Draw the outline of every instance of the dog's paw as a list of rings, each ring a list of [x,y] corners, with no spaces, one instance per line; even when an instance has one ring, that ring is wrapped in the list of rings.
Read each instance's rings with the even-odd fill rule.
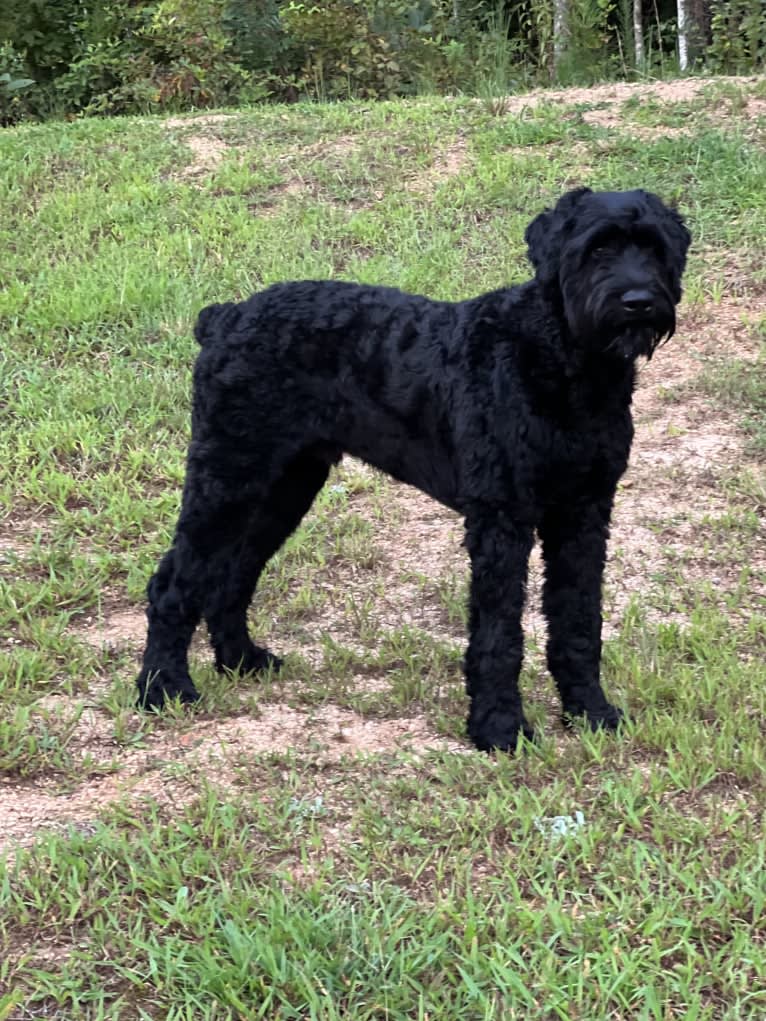
[[[238,667],[239,673],[244,674],[251,672],[263,672],[269,670],[277,673],[283,665],[283,660],[279,657],[268,650],[252,644],[247,656],[243,657]]]
[[[478,750],[487,752],[498,751],[512,754],[516,752],[519,738],[523,736],[527,741],[534,742],[534,732],[523,715],[499,710],[488,712],[479,722],[469,717],[468,733]]]
[[[138,690],[137,708],[144,710],[160,710],[169,701],[177,697],[182,704],[191,704],[199,700],[200,696],[194,684],[189,676],[184,674],[174,675],[167,672],[143,668],[136,682]]]
[[[577,720],[583,720],[592,731],[602,730],[614,731],[618,730],[624,718],[623,711],[609,702],[595,710],[584,709],[580,706],[574,707],[563,706],[562,722],[565,727],[571,728]]]
[[[216,648],[215,653],[215,666],[218,672],[229,670],[240,675],[269,671],[278,672],[283,665],[283,660],[269,651],[254,644],[250,643],[244,652],[240,651],[237,655],[223,654]]]

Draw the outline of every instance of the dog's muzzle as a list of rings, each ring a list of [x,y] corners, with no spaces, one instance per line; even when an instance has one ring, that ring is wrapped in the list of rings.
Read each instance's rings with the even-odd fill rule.
[[[600,295],[596,292],[586,299],[586,308],[599,344],[603,351],[625,360],[633,360],[639,357],[651,358],[658,345],[665,339],[669,339],[675,331],[675,313],[672,301],[664,293],[646,288],[631,288],[622,292]]]

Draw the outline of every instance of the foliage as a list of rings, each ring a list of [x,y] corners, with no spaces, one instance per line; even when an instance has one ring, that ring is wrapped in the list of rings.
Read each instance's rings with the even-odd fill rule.
[[[501,115],[507,110],[508,94],[512,87],[511,79],[512,65],[511,55],[512,49],[509,40],[510,20],[500,4],[487,26],[487,31],[483,34],[479,51],[480,58],[478,62],[479,74],[484,76],[478,79],[478,90],[482,97],[488,110],[495,115]]]
[[[56,82],[67,108],[89,112],[122,112],[160,108],[200,107],[235,99],[249,76],[231,54],[231,44],[222,27],[225,0],[161,0],[151,3],[118,0],[118,2],[84,15],[78,26],[85,44],[82,54]]]
[[[170,107],[202,106],[237,98],[249,75],[233,57],[231,40],[224,31],[226,0],[124,0],[84,7],[79,3],[47,4],[34,0],[29,4],[14,2],[0,21],[0,36],[11,40],[34,84],[28,111],[41,117],[50,112],[123,112]]]
[[[24,94],[34,84],[34,80],[24,76],[24,63],[20,54],[9,44],[0,44],[0,125],[5,125],[13,123],[23,117],[25,111],[24,100]]]
[[[331,0],[327,3],[305,3],[300,0],[289,0],[279,13],[287,32],[304,49],[305,63],[301,70],[304,84],[320,99],[330,96],[376,96],[392,94],[399,83],[400,68],[385,37],[374,30],[364,0]]]
[[[3,0],[0,10],[0,43],[11,43],[17,52],[22,54],[30,77],[39,83],[47,82],[60,73],[75,59],[82,44],[82,38],[76,25],[82,14],[81,0],[58,0],[54,3],[43,0]]]
[[[562,84],[587,83],[611,75],[619,61],[619,52],[615,44],[614,26],[618,6],[611,0],[568,0],[567,38],[564,58],[556,69],[556,77]]]
[[[632,74],[632,0],[567,0],[565,51],[554,69],[553,0],[173,0],[93,0],[5,0],[0,11],[0,76],[0,123],[53,116],[192,108],[270,98],[292,101],[302,97],[327,99],[378,98],[417,93],[465,93],[489,99],[541,81],[580,82]],[[693,51],[714,70],[746,72],[763,66],[766,49],[766,12],[760,0],[729,0],[713,5],[697,0],[690,5],[695,24],[705,22]],[[645,6],[646,71],[662,75],[675,70],[676,21],[674,0],[658,0]]]
[[[725,73],[749,73],[766,65],[766,5],[760,0],[725,0],[714,5],[711,20],[712,42],[708,50],[708,59],[713,69]]]
[[[444,0],[422,0],[415,4],[397,0],[335,0],[321,4],[289,0],[281,5],[280,18],[287,35],[303,48],[303,64],[300,71],[301,83],[311,94],[322,97],[353,96],[376,97],[465,87],[473,78],[475,57],[480,34],[469,20],[457,22],[454,16],[454,5]]]
[[[528,58],[543,71],[549,78],[551,70],[553,39],[553,20],[552,5],[536,3],[532,0],[527,0],[518,6],[518,29],[524,42]]]
[[[279,16],[280,3],[276,0],[229,0],[224,5],[221,22],[222,28],[230,43],[232,53],[241,67],[263,81],[270,80],[287,88],[294,70],[300,63],[303,52],[287,32]]]

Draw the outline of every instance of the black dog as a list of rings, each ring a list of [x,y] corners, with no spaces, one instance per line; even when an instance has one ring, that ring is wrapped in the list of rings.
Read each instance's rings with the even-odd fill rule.
[[[187,648],[201,616],[207,623],[218,667],[246,672],[279,665],[279,659],[250,641],[246,611],[265,564],[297,526],[344,451],[421,490],[464,515],[472,571],[469,641],[464,665],[470,704],[467,730],[478,748],[512,750],[521,732],[531,738],[518,687],[523,641],[521,623],[528,558],[537,530],[545,562],[544,609],[549,625],[547,661],[560,693],[565,719],[583,715],[591,726],[617,727],[622,713],[608,702],[600,685],[601,589],[610,516],[617,482],[627,466],[633,431],[630,409],[637,357],[650,357],[661,339],[672,335],[690,236],[679,215],[647,192],[597,193],[583,188],[567,194],[530,224],[525,236],[536,275],[530,282],[457,303],[439,302],[385,288],[334,282],[303,282],[275,285],[241,303],[209,306],[200,315],[195,334],[202,347],[195,369],[192,433],[182,507],[173,545],[148,586],[148,639],[138,685],[141,704],[158,708],[168,696],[191,702],[199,697],[188,672]]]

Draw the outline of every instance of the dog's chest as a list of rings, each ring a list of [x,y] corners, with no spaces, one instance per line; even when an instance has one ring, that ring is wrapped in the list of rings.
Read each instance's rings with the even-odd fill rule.
[[[611,493],[627,465],[632,435],[631,415],[627,411],[619,416],[598,416],[580,419],[564,425],[546,419],[531,422],[525,450],[521,452],[520,462],[526,465],[529,475],[527,482],[534,495],[535,502],[542,506],[586,499],[599,499]]]
[[[519,419],[519,447],[517,458],[525,477],[522,483],[535,501],[543,505],[567,500],[596,499],[609,494],[626,468],[633,434],[630,408],[634,375],[623,372],[613,376],[590,365],[586,371],[570,376],[542,373],[528,381]]]

